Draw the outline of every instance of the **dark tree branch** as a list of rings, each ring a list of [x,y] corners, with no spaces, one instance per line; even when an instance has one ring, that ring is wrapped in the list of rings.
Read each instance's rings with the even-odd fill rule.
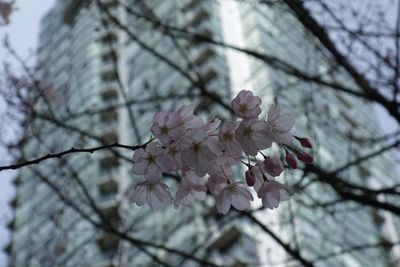
[[[43,161],[54,158],[60,158],[66,155],[74,153],[93,153],[100,150],[103,150],[115,148],[121,148],[130,150],[134,151],[147,145],[147,143],[143,145],[137,145],[135,146],[119,144],[120,143],[113,143],[115,144],[106,145],[90,148],[73,148],[63,151],[59,153],[52,154],[48,154],[44,156],[32,160],[24,161],[25,162],[10,165],[2,166],[0,167],[0,171],[9,170],[14,170],[30,165],[38,164]]]
[[[367,97],[384,106],[391,115],[400,123],[400,114],[396,104],[389,100],[379,92],[379,90],[373,87],[366,77],[364,77],[350,61],[339,51],[334,43],[329,36],[325,29],[317,22],[303,5],[302,1],[298,0],[283,0],[303,25],[307,29],[317,38],[332,55],[338,64],[339,64],[351,75],[362,91]]]
[[[293,249],[290,245],[286,243],[282,240],[273,232],[265,225],[256,218],[250,212],[242,211],[241,214],[250,219],[253,223],[257,225],[265,232],[270,236],[289,254],[295,259],[300,262],[303,266],[310,267],[314,267],[314,264],[303,257],[298,250]]]

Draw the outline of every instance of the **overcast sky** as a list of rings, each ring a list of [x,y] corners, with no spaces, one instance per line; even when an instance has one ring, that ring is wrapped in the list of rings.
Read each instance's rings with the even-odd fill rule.
[[[13,13],[11,17],[11,24],[6,27],[0,27],[0,36],[1,42],[7,33],[11,44],[23,58],[31,58],[36,46],[39,27],[39,22],[41,18],[50,8],[54,4],[55,0],[16,0],[18,10]],[[6,259],[4,253],[2,252],[2,248],[8,241],[9,236],[8,235],[5,228],[5,221],[11,217],[7,203],[14,193],[11,183],[11,179],[14,173],[15,172],[0,172],[0,250],[0,267],[6,267]],[[0,62],[11,59],[2,46],[0,48]],[[3,165],[7,163],[8,158],[6,152],[0,150],[0,164]],[[0,113],[2,109],[0,106]]]

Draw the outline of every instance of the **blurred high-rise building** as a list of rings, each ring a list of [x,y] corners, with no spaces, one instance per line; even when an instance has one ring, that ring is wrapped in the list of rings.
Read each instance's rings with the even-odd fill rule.
[[[350,83],[349,75],[343,70],[330,72],[330,62],[322,45],[308,33],[283,4],[261,5],[255,1],[176,0],[166,1],[127,1],[107,0],[98,1],[59,0],[42,21],[38,52],[38,78],[41,82],[33,94],[39,103],[33,119],[27,121],[22,156],[29,159],[75,147],[89,147],[117,143],[137,145],[148,141],[152,115],[159,110],[173,110],[179,105],[194,103],[198,114],[227,117],[226,111],[200,95],[202,86],[217,98],[229,104],[232,93],[245,87],[262,97],[266,107],[274,101],[296,115],[296,132],[313,134],[312,139],[316,141],[316,160],[323,167],[338,166],[352,158],[354,149],[362,153],[365,149],[355,142],[350,149],[351,133],[360,136],[379,133],[379,128],[372,107],[356,98],[324,90],[279,71],[252,57],[193,39],[177,38],[164,32],[150,21],[158,19],[205,36],[246,47],[287,60],[299,68],[317,72],[327,78]],[[10,266],[158,266],[154,261],[155,256],[171,266],[199,266],[196,262],[161,250],[147,249],[99,228],[94,225],[102,220],[138,239],[181,250],[194,256],[226,266],[268,266],[273,263],[277,266],[296,266],[296,262],[266,233],[255,227],[245,219],[235,219],[235,214],[221,218],[208,202],[186,209],[175,210],[171,207],[155,212],[146,207],[137,207],[129,201],[129,188],[141,178],[132,176],[130,160],[133,154],[118,150],[104,150],[89,155],[77,154],[67,158],[46,161],[37,166],[22,169],[15,181],[17,192],[14,202],[15,216],[9,225],[13,232],[12,241],[8,247]],[[324,211],[306,206],[314,198],[329,202],[331,191],[320,185],[310,187],[305,194],[293,194],[293,201],[286,203],[277,211],[258,212],[257,217],[272,229],[285,235],[284,241],[294,247],[301,247],[305,257],[313,259],[332,251],[338,253],[341,244],[359,244],[379,242],[398,237],[399,222],[390,217],[367,208],[355,209],[351,203],[339,203]],[[387,154],[349,170],[348,176],[355,181],[367,184],[391,184],[395,165]],[[390,250],[369,249],[321,260],[315,266],[389,266]],[[300,176],[301,172],[290,172],[282,178],[290,184]]]

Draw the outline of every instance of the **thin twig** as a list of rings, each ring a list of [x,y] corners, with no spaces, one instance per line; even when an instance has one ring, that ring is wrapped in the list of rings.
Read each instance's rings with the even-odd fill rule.
[[[3,166],[0,167],[0,172],[6,170],[15,170],[25,166],[31,165],[38,164],[43,161],[54,158],[60,158],[66,155],[76,153],[93,153],[97,151],[102,150],[114,148],[121,148],[130,150],[134,151],[147,145],[147,143],[142,145],[135,145],[133,146],[129,145],[125,145],[117,143],[106,145],[90,148],[75,148],[73,147],[67,150],[58,153],[50,154],[31,160],[26,161],[21,163],[14,164]]]

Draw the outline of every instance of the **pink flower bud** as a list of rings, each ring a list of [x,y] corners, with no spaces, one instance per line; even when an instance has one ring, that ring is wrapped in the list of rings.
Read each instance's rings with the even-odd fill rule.
[[[283,172],[284,168],[283,164],[279,157],[280,156],[274,156],[272,157],[266,157],[264,162],[263,162],[265,170],[271,175],[274,176],[278,176]]]
[[[303,162],[307,164],[312,164],[314,160],[312,155],[309,154],[304,152],[299,152],[301,153],[297,154],[297,159],[298,159]]]
[[[312,148],[313,146],[311,142],[308,138],[298,138],[299,143],[300,141],[301,146],[302,146],[306,148]]]
[[[285,160],[290,167],[290,168],[295,169],[297,168],[297,161],[294,155],[289,153],[286,156]]]
[[[246,184],[249,186],[253,186],[255,184],[256,178],[254,171],[253,173],[253,168],[255,168],[251,166],[245,173]]]

